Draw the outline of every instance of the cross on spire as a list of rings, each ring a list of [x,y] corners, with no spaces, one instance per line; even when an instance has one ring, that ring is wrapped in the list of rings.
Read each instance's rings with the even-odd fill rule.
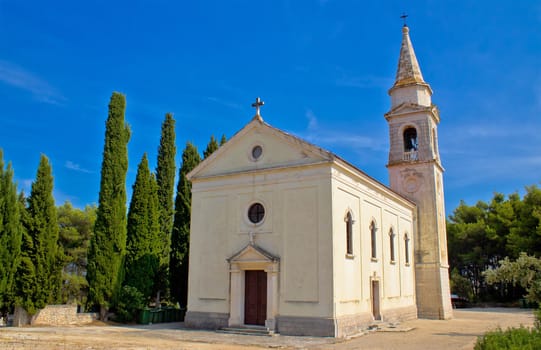
[[[254,116],[258,116],[261,117],[260,112],[260,107],[264,105],[264,101],[261,100],[260,97],[257,97],[255,102],[250,105],[255,108],[256,108],[256,115]]]
[[[406,19],[408,16],[405,12],[399,17],[403,19],[404,23],[404,27],[407,27]]]

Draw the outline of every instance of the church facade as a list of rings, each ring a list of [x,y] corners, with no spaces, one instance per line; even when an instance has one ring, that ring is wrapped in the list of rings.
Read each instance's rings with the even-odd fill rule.
[[[253,119],[224,145],[187,175],[192,182],[192,204],[187,325],[196,328],[261,327],[283,334],[342,337],[359,332],[376,320],[395,321],[423,317],[444,319],[451,317],[443,201],[442,168],[438,154],[436,134],[439,117],[436,107],[431,104],[431,87],[424,82],[409,37],[408,27],[404,27],[397,78],[391,90],[391,111],[385,115],[390,127],[391,147],[388,166],[391,185],[387,187],[340,157],[265,123],[259,112],[259,99],[255,105],[257,112]]]

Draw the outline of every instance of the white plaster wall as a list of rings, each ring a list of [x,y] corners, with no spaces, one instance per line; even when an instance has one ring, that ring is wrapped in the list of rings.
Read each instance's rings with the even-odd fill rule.
[[[329,164],[303,168],[277,169],[250,174],[238,174],[198,180],[194,179],[192,190],[192,209],[188,311],[193,311],[229,313],[229,265],[226,260],[249,243],[249,232],[255,232],[255,243],[266,251],[280,258],[278,314],[282,316],[332,317],[332,256],[330,178]],[[266,211],[265,221],[257,227],[247,220],[246,212],[250,204],[256,202],[264,203]]]
[[[380,280],[381,310],[406,307],[415,305],[414,287],[415,279],[413,267],[413,238],[410,242],[410,265],[406,267],[402,241],[404,232],[409,232],[411,237],[414,205],[389,191],[382,185],[369,178],[364,178],[337,169],[333,173],[333,243],[335,316],[340,316],[371,312],[371,279]],[[355,222],[353,226],[353,257],[346,256],[346,229],[344,217],[347,210],[352,210]],[[373,219],[376,223],[377,231],[377,259],[371,259],[371,239],[370,224]],[[395,231],[395,263],[391,264],[390,258],[389,231],[391,226]]]

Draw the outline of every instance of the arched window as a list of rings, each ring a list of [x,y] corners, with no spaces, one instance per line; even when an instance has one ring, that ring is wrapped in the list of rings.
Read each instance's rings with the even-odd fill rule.
[[[417,151],[418,147],[418,145],[417,130],[413,127],[409,127],[407,128],[406,128],[403,134],[404,146],[404,151],[406,152]]]
[[[405,243],[405,261],[406,265],[409,265],[410,261],[409,254],[409,245],[410,239],[408,234],[406,233],[404,237]]]
[[[348,212],[346,216],[346,254],[351,255],[353,254],[353,219],[351,213],[352,212]]]
[[[377,231],[376,225],[374,221],[372,221],[370,225],[371,239],[371,257],[372,259],[376,259],[377,257],[377,243],[376,245],[377,239],[376,233]]]
[[[389,232],[390,251],[390,259],[393,264],[395,261],[395,234],[392,228],[391,228]]]

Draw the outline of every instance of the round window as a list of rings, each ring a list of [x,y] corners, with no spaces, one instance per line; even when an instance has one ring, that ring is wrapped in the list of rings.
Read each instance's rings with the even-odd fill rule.
[[[253,203],[248,210],[248,218],[252,223],[256,224],[261,223],[265,215],[265,210],[262,204],[260,203]]]
[[[261,146],[259,145],[252,147],[252,158],[255,160],[259,159],[261,156],[263,151]]]

